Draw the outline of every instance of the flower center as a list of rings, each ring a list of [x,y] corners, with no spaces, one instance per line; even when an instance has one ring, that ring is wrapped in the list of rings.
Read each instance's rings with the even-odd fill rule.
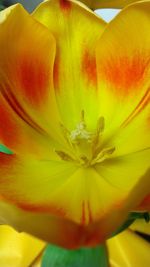
[[[92,166],[98,163],[102,162],[106,159],[115,151],[115,147],[110,147],[102,148],[101,143],[102,135],[104,131],[105,124],[104,121],[104,117],[100,117],[98,120],[96,130],[92,132],[87,129],[87,124],[86,126],[84,115],[84,111],[82,111],[81,114],[81,119],[79,123],[77,124],[75,129],[71,131],[65,128],[65,126],[61,124],[61,128],[63,132],[63,134],[70,148],[71,152],[67,153],[64,151],[59,151],[57,150],[55,151],[59,156],[62,160],[75,162],[77,164],[82,165],[86,167]]]

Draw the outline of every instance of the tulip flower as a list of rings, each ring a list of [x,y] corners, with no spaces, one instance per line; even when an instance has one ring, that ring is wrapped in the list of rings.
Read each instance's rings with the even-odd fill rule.
[[[150,62],[150,1],[133,4],[125,9],[108,25],[93,12],[81,3],[68,0],[52,0],[44,2],[30,15],[18,4],[8,8],[0,13],[0,141],[11,153],[0,152],[0,223],[10,225],[19,231],[24,231],[48,242],[68,248],[74,248],[82,246],[94,246],[107,239],[123,222],[131,211],[138,210],[150,210],[150,140],[149,136],[150,122],[150,86],[149,82]]]
[[[94,10],[96,9],[105,8],[122,8],[126,6],[135,2],[139,2],[143,0],[82,0],[83,4],[84,3]]]

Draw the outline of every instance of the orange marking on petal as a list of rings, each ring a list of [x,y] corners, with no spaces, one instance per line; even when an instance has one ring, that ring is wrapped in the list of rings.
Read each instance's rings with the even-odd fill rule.
[[[59,207],[53,204],[34,204],[26,202],[21,202],[16,200],[16,203],[15,204],[20,208],[27,211],[34,212],[49,213],[53,215],[64,217],[66,216],[66,214],[65,210],[61,207]]]
[[[1,100],[0,107],[0,140],[8,147],[12,147],[12,144],[14,147],[17,143],[18,130],[19,130],[14,120],[13,121],[13,117],[5,103],[2,101]]]
[[[95,246],[101,242],[101,240],[103,240],[98,234],[96,230],[94,233],[92,231],[91,235],[87,235],[87,236],[85,240],[84,246],[87,247],[89,247],[90,248]]]
[[[85,229],[85,235],[84,242],[84,246],[89,247],[96,246],[96,245],[101,243],[102,242],[103,242],[106,237],[104,233],[103,234],[103,230],[99,230],[101,229],[99,223],[100,222],[96,222],[96,223],[89,224]]]
[[[89,223],[87,224],[92,223],[93,219],[92,218],[92,214],[89,202],[87,202],[83,201],[82,206],[82,212],[81,221],[82,225],[87,225],[85,224]],[[87,212],[87,217],[86,214],[86,209],[88,213]]]
[[[117,93],[129,93],[131,87],[137,89],[136,87],[144,78],[150,59],[145,56],[140,55],[136,55],[132,58],[126,57],[125,56],[117,59],[117,57],[106,62],[104,64],[100,71],[100,75],[105,78],[108,82],[113,84],[115,88],[119,88],[119,90],[117,90]]]
[[[13,112],[21,119],[31,127],[35,129],[40,133],[45,134],[45,131],[34,121],[32,119],[29,115],[23,108],[12,91],[12,88],[10,88],[9,85],[6,85],[7,90],[4,90],[2,93],[3,96],[6,101],[11,109],[12,109],[11,112],[9,112],[11,118],[12,118],[12,114]],[[21,128],[18,128],[18,137],[20,132],[21,134]],[[14,122],[13,118],[12,121]],[[9,88],[9,91],[8,89]]]
[[[54,86],[57,91],[59,87],[59,60],[57,56],[55,59],[53,72]]]
[[[66,242],[65,246],[69,249],[77,249],[78,247],[80,248],[83,244],[84,237],[85,233],[83,226],[76,224],[70,221],[66,221],[65,223],[61,224],[60,225],[60,232],[63,233],[64,238]],[[68,239],[65,238],[68,236],[69,236],[69,241],[68,243]]]
[[[10,166],[11,168],[12,164],[14,164],[16,160],[16,156],[14,154],[12,155],[11,153],[11,155],[3,153],[4,152],[0,152],[0,166],[9,167]],[[2,178],[1,176],[0,178]]]
[[[86,221],[85,210],[85,201],[83,201],[82,206],[82,214],[81,223],[84,225]]]
[[[149,212],[150,210],[150,195],[147,195],[141,203],[137,209],[138,210],[147,210],[147,207]]]
[[[150,89],[149,87],[145,94],[142,98],[138,104],[128,117],[126,119],[121,126],[124,127],[125,127],[141,112],[142,112],[149,103],[150,101]]]
[[[47,96],[50,75],[49,77],[49,70],[47,65],[42,62],[40,62],[35,58],[34,62],[33,59],[33,55],[32,57],[32,61],[30,61],[29,57],[25,58],[22,58],[22,62],[20,64],[19,77],[20,85],[24,92],[26,97],[30,100],[32,104],[39,105],[43,103],[43,100],[45,100]]]
[[[92,223],[93,222],[92,213],[90,206],[90,205],[89,201],[87,204],[88,210],[89,219],[89,223]]]
[[[64,11],[66,12],[67,10],[67,12],[70,11],[71,7],[71,2],[67,0],[60,0],[60,8]]]
[[[97,78],[96,61],[95,56],[91,55],[90,52],[86,51],[85,51],[83,56],[82,63],[82,71],[85,76],[86,76],[87,80],[91,82],[95,87],[97,83]]]
[[[11,155],[3,153],[4,152],[0,152],[0,182],[1,185],[0,190],[1,198],[6,199],[7,201],[7,197],[5,198],[5,195],[3,195],[3,189],[2,185],[6,186],[6,185],[10,183],[10,173],[12,172],[13,166],[15,166],[17,163],[17,159],[15,154],[11,154]],[[7,191],[6,194],[8,193]]]

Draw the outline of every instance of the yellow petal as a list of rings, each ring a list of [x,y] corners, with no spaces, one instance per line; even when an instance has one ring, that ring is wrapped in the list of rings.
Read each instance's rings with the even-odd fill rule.
[[[144,172],[149,168],[150,151],[149,149],[143,151],[129,154],[124,156],[114,157],[103,162],[95,165],[95,169],[101,174],[108,183],[118,189],[126,192],[135,186],[138,182]],[[145,194],[150,192],[148,191],[149,187],[145,193]]]
[[[76,171],[77,167],[75,164],[63,161],[51,161],[47,159],[42,158],[38,160],[26,157],[20,158],[15,155],[7,155],[0,152],[0,184],[1,182],[0,193],[1,197],[6,200],[25,210],[40,212],[47,212],[51,214],[56,214],[61,216],[66,211],[61,206],[61,196],[58,201],[53,203],[50,199],[53,199],[53,194],[66,183],[72,174]]]
[[[84,243],[84,237],[85,233],[82,227],[72,222],[59,217],[41,213],[29,212],[21,210],[12,205],[5,203],[1,201],[0,204],[1,213],[0,218],[0,224],[8,224],[12,226],[20,232],[26,232],[46,241],[46,242],[58,245],[63,247],[70,248],[74,248],[82,246]]]
[[[19,158],[15,155],[6,155],[1,153],[0,164],[0,180],[1,184],[0,191],[1,198],[6,201],[13,204],[26,211],[46,213],[64,218],[75,222],[82,225],[86,225],[94,223],[106,215],[109,209],[112,211],[117,206],[116,202],[124,200],[125,196],[122,191],[115,189],[110,185],[92,168],[80,168],[74,164],[63,161],[57,162],[46,160],[39,160],[29,159],[24,157],[23,159]]]
[[[1,224],[0,229],[0,266],[5,267],[28,267],[40,253],[41,253],[45,246],[44,242],[24,233],[19,233],[9,226],[2,226]]]
[[[92,168],[81,168],[77,170],[77,167],[73,164],[66,162],[36,161],[23,159],[22,161],[14,155],[4,155],[1,159],[1,171],[0,180],[1,184],[0,193],[1,197],[0,208],[0,223],[5,224],[10,224],[18,230],[32,234],[50,243],[70,248],[82,246],[92,246],[104,241],[109,236],[121,225],[128,215],[129,211],[134,209],[135,205],[142,200],[147,191],[149,178],[148,173],[139,179],[136,185],[127,192],[114,187],[110,184]]]
[[[150,223],[145,221],[146,220],[137,219],[130,227],[131,230],[146,234],[150,236]]]
[[[149,136],[150,126],[149,120],[150,116],[150,83],[149,79],[150,69],[150,36],[149,32],[150,18],[149,14],[150,10],[150,1],[144,2],[144,1],[129,6],[122,11],[108,26],[101,38],[97,47],[97,68],[99,85],[100,113],[105,119],[105,138],[104,143],[108,146],[116,147],[116,155],[122,155],[146,149],[150,147],[150,140]],[[138,32],[136,28],[140,29]]]
[[[129,230],[125,230],[127,231],[124,231],[120,234],[108,240],[107,243],[109,255],[109,259],[110,265],[112,267],[142,267],[140,266],[148,267],[150,264],[150,259],[149,254],[150,248],[150,244],[146,241],[133,232]]]
[[[135,2],[137,2],[137,1],[137,0],[81,0],[81,2],[85,3],[88,6],[93,9],[106,8],[121,8],[125,7],[125,6]],[[138,1],[141,1],[143,0],[138,0]]]
[[[105,211],[105,212],[101,214],[101,219],[93,224],[94,225],[90,225],[86,228],[89,230],[89,235],[91,229],[91,236],[93,233],[93,239],[94,241],[94,237],[96,241],[105,239],[109,237],[112,232],[120,226],[127,217],[128,212],[133,210],[137,203],[140,202],[143,197],[149,188],[149,178],[150,172],[147,172],[146,174],[141,177],[135,187],[133,188],[125,196],[125,192],[124,192],[120,190],[120,192],[122,196],[123,197],[119,199],[119,195],[115,187],[115,191],[112,187],[112,191],[110,196],[112,199],[112,204],[114,199],[116,202],[113,206],[109,206],[109,199],[105,201],[106,203],[103,211]],[[107,197],[107,192],[105,187],[105,191],[103,193],[102,197],[104,200],[104,196],[109,198],[109,193]],[[116,201],[117,197],[119,201]],[[101,203],[102,205],[102,201],[101,199]]]
[[[45,147],[45,154],[47,144],[43,144],[48,139],[50,147],[52,140],[60,139],[58,129],[59,117],[53,90],[53,68],[55,53],[55,40],[51,33],[46,28],[36,21],[25,11],[21,5],[17,4],[6,9],[0,13],[0,51],[4,51],[0,55],[0,137],[0,141],[14,151],[23,153],[23,154],[28,152],[38,154],[41,148],[42,153],[42,146]],[[37,142],[40,145],[37,147]]]
[[[46,26],[52,33],[56,39],[57,47],[54,69],[54,84],[57,101],[61,115],[65,125],[70,129],[73,130],[80,119],[81,110],[84,110],[89,127],[95,126],[95,119],[99,115],[96,100],[97,90],[97,76],[96,72],[95,49],[96,43],[104,30],[106,25],[106,23],[93,12],[81,3],[69,0],[54,0],[50,1],[43,2],[33,13],[33,17]]]
[[[136,196],[137,202],[135,202],[134,210],[139,210],[139,207],[146,196],[150,194],[150,172],[148,175],[146,181],[144,177],[144,181],[143,178],[142,174],[149,168],[150,150],[146,150],[144,151],[130,154],[125,156],[115,157],[107,160],[100,164],[95,165],[95,168],[100,175],[104,178],[106,182],[114,188],[114,193],[116,197],[115,190],[118,189],[122,195],[126,196],[124,201],[127,201],[128,197],[128,194],[132,191],[134,191]],[[143,188],[136,185],[140,182],[142,185],[143,183]],[[148,206],[144,205],[145,209],[143,210],[148,210]],[[103,191],[103,196],[107,193]],[[109,195],[108,197],[109,201],[111,201]],[[123,201],[120,205],[124,205]],[[112,195],[112,200],[114,197],[112,193]],[[139,201],[138,197],[140,197]],[[132,209],[129,210],[132,211]]]

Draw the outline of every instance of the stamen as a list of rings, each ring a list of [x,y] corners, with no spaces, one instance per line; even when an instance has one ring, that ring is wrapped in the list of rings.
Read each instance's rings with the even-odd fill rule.
[[[85,122],[85,114],[83,109],[81,112],[81,123],[82,121]]]
[[[97,124],[96,130],[92,132],[91,132],[87,130],[87,126],[85,122],[85,114],[83,109],[81,112],[81,116],[80,121],[76,126],[76,128],[70,132],[63,124],[60,124],[61,129],[64,137],[66,141],[69,146],[68,146],[66,151],[69,151],[69,154],[63,151],[59,150],[55,151],[60,158],[65,161],[74,162],[85,167],[87,167],[95,165],[95,164],[103,162],[105,160],[110,157],[115,150],[115,147],[102,148],[102,135],[104,131],[105,125],[105,121],[103,116],[99,117]]]
[[[97,133],[99,134],[103,132],[104,131],[105,123],[104,117],[101,116],[98,120],[97,127]]]
[[[68,138],[68,137],[70,134],[69,130],[61,123],[60,122],[60,126],[64,137],[67,142],[69,141]]]
[[[88,165],[89,161],[87,157],[85,156],[81,156],[80,159],[81,159],[81,163],[85,165]]]
[[[92,147],[92,152],[93,156],[96,156],[97,152],[97,147],[99,143],[99,140],[100,136],[104,130],[105,124],[105,122],[104,117],[101,116],[98,121],[97,126],[95,137],[93,138]]]
[[[98,157],[96,157],[91,161],[91,165],[93,165],[97,163],[99,163],[103,161],[109,157],[115,150],[115,147],[112,147],[104,149],[96,156]]]
[[[55,151],[60,158],[65,161],[75,161],[71,156],[64,152],[63,151],[55,150]]]
[[[60,122],[60,126],[64,137],[66,141],[73,150],[74,148],[74,144],[71,142],[70,137],[70,131],[61,123]]]

